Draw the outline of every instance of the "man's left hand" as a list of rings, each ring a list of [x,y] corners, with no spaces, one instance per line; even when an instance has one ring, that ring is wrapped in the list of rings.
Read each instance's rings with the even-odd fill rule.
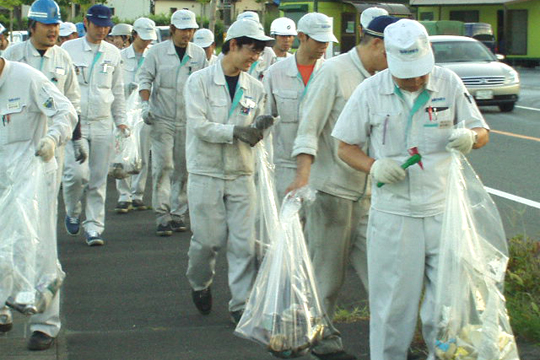
[[[448,149],[455,149],[459,151],[464,154],[470,153],[473,147],[476,142],[477,136],[475,131],[468,129],[463,128],[459,129],[453,130],[451,135],[449,139],[449,142],[447,146]]]
[[[126,125],[122,124],[117,126],[118,130],[120,130],[120,131],[126,138],[130,136],[131,135],[131,131],[129,127]]]

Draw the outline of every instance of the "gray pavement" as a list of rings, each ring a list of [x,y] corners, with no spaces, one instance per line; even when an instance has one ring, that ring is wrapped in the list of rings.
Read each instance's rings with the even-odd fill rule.
[[[83,236],[73,237],[66,235],[63,224],[63,204],[60,205],[58,235],[60,258],[67,275],[62,295],[62,314],[63,328],[53,348],[40,352],[26,351],[26,340],[29,335],[24,317],[15,313],[15,329],[4,335],[0,335],[0,360],[7,360],[237,360],[273,359],[261,346],[233,335],[234,327],[229,321],[227,305],[230,295],[227,284],[225,257],[221,255],[218,260],[216,277],[213,285],[214,305],[212,313],[207,316],[200,315],[191,303],[190,288],[185,276],[190,233],[178,233],[165,239],[155,236],[154,216],[151,211],[131,212],[125,215],[118,215],[113,211],[117,196],[113,181],[109,180],[108,186],[106,230],[104,236],[107,242],[105,247],[91,248],[85,245]],[[346,350],[364,360],[368,360],[368,325],[367,320],[349,324],[336,324],[342,334]],[[351,309],[359,305],[364,297],[359,280],[351,269],[340,299],[341,306]],[[522,356],[522,360],[538,360],[540,351],[526,344],[527,356]]]

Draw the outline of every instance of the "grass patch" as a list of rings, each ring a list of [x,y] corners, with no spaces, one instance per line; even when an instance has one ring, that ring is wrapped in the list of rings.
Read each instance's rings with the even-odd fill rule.
[[[334,315],[333,322],[338,323],[353,323],[355,322],[369,320],[369,309],[367,304],[363,306],[356,306],[351,309],[344,308],[338,306],[336,310]]]
[[[512,328],[517,338],[523,338],[524,340],[540,344],[540,247],[537,241],[521,236],[510,239],[509,246],[510,257],[505,282],[505,295]]]

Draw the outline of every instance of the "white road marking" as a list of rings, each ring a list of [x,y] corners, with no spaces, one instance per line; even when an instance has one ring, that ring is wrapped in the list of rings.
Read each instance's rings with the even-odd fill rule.
[[[528,199],[511,194],[498,190],[487,187],[485,187],[486,191],[496,196],[502,197],[522,204],[539,209],[540,209],[540,202],[533,201]]]
[[[540,109],[536,108],[521,106],[517,105],[514,107],[527,110],[537,111],[540,111]]]

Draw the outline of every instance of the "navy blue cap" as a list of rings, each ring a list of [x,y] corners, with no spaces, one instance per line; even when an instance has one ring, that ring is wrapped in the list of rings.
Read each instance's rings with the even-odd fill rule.
[[[86,15],[86,18],[93,23],[98,26],[105,27],[111,27],[115,24],[111,21],[112,13],[110,8],[100,4],[96,4],[89,8]]]
[[[367,28],[363,30],[363,32],[374,37],[384,39],[384,31],[387,26],[400,20],[401,19],[396,17],[385,15],[379,16],[373,19],[369,24]]]

